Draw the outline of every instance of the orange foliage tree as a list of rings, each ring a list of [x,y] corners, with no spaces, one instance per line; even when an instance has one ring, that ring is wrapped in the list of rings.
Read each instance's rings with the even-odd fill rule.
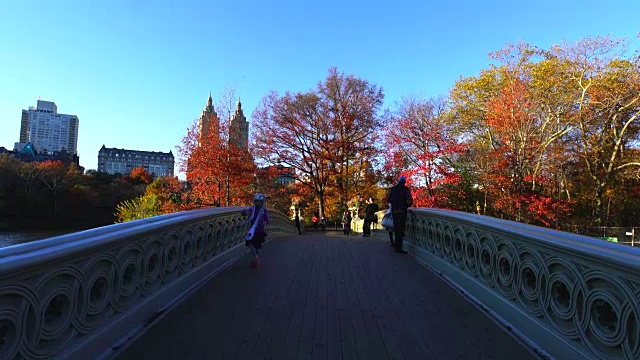
[[[313,191],[318,205],[318,215],[325,216],[327,190],[337,185],[337,193],[345,203],[347,195],[347,186],[359,173],[349,170],[349,165],[355,162],[357,157],[370,156],[380,124],[377,112],[382,102],[383,96],[381,89],[365,80],[339,73],[336,69],[330,69],[326,80],[318,84],[317,88],[301,93],[286,93],[281,96],[275,92],[265,96],[253,115],[255,131],[255,153],[265,164],[289,166],[296,170],[296,180]]]
[[[154,180],[153,175],[148,172],[144,167],[139,167],[132,169],[131,173],[128,175],[128,179],[135,185],[139,184],[143,184],[147,185],[153,182]]]
[[[496,97],[489,101],[487,108],[486,126],[492,137],[489,166],[490,172],[484,175],[488,193],[493,202],[494,209],[511,218],[520,221],[524,215],[529,222],[540,223],[548,227],[554,224],[558,215],[567,215],[570,210],[570,202],[563,200],[559,200],[544,192],[544,187],[549,181],[549,172],[541,172],[542,160],[550,161],[554,154],[549,146],[550,142],[545,141],[548,134],[543,131],[544,127],[540,118],[536,112],[537,107],[527,84],[521,80],[517,78],[506,82]]]
[[[187,200],[184,206],[196,207],[201,206],[226,206],[246,204],[249,199],[255,171],[255,165],[248,149],[239,148],[229,142],[229,118],[224,111],[222,118],[214,117],[208,122],[205,128],[199,129],[197,120],[192,123],[178,148],[180,170],[186,174],[190,189]]]

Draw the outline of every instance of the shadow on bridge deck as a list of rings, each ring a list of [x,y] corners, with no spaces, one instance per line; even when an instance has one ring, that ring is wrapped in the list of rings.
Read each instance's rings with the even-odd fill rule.
[[[332,233],[316,233],[275,239],[264,246],[259,269],[249,269],[247,255],[200,288],[175,308],[120,354],[117,359],[385,359],[528,359],[534,357],[500,327],[432,273],[416,262],[411,256],[395,254],[386,243],[386,233],[378,233],[372,238],[348,237]]]

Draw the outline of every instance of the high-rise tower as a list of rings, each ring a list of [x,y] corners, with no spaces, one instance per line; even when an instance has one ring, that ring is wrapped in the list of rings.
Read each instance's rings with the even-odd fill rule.
[[[22,110],[20,136],[16,148],[20,149],[29,141],[37,152],[55,152],[63,149],[72,154],[77,154],[77,145],[79,120],[76,115],[58,114],[56,103],[47,101],[37,100],[37,107],[30,106],[28,110]]]
[[[212,101],[211,93],[210,92],[207,102],[206,106],[202,113],[198,123],[198,133],[199,135],[198,142],[201,143],[205,137],[207,133],[215,124],[215,128],[217,128],[219,124],[219,119],[217,114],[215,111]]]
[[[239,98],[234,115],[231,118],[229,126],[229,142],[237,147],[241,149],[248,149],[248,135],[249,125],[243,112],[241,105],[240,99]]]

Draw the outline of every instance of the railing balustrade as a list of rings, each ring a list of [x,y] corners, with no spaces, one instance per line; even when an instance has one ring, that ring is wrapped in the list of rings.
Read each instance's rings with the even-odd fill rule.
[[[0,359],[96,358],[109,353],[109,348],[126,336],[138,332],[186,294],[232,262],[244,252],[243,242],[248,227],[240,213],[244,207],[195,210],[114,225],[0,249]],[[487,217],[453,211],[432,209],[410,209],[406,237],[408,248],[421,261],[441,275],[496,318],[507,323],[524,338],[538,345],[541,356],[546,354],[559,359],[595,358],[604,359],[640,359],[640,249],[573,234]],[[294,224],[286,215],[271,212],[270,234],[298,234]]]
[[[125,335],[151,321],[169,304],[242,254],[244,239],[248,227],[241,212],[245,207],[229,207],[188,211],[98,228],[39,241],[0,249],[0,359],[26,358],[30,359],[95,358],[100,356]],[[271,223],[267,228],[269,233],[297,233],[294,223],[284,215],[271,211]]]
[[[640,359],[640,249],[608,242],[584,236],[488,217],[454,211],[431,209],[411,209],[407,224],[407,240],[411,251],[428,266],[434,269],[511,325],[551,356],[560,359],[594,358],[599,359]]]

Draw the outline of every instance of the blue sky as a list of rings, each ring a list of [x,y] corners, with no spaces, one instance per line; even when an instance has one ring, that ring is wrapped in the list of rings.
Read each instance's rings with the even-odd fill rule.
[[[384,106],[391,106],[402,96],[412,94],[445,95],[459,77],[475,75],[489,64],[487,53],[521,41],[543,47],[592,35],[609,35],[631,37],[638,46],[640,0],[583,1],[364,1],[360,2],[332,1],[137,1],[5,0],[0,3],[0,145],[11,149],[19,136],[21,110],[36,104],[38,98],[56,102],[59,112],[78,115],[80,120],[78,147],[82,167],[96,169],[100,146],[156,151],[174,150],[190,124],[204,108],[209,91],[216,97],[226,86],[235,86],[248,118],[261,97],[271,91],[306,91],[325,77],[329,67],[336,66],[342,71],[355,74],[383,87],[386,97]]]

